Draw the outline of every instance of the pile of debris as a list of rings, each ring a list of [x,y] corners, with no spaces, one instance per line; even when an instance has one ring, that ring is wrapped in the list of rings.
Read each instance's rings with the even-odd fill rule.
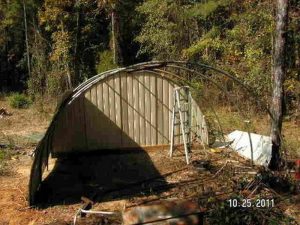
[[[9,113],[6,108],[0,108],[0,119],[4,118],[6,116],[11,116],[12,114],[13,113]]]

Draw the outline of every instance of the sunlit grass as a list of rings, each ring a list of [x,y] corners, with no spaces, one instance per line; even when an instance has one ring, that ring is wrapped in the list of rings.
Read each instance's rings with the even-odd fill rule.
[[[225,107],[214,107],[215,113],[211,111],[206,112],[207,120],[213,121],[213,128],[219,131],[216,133],[221,133],[220,128],[225,135],[235,130],[248,131],[259,134],[269,136],[270,134],[271,121],[269,117],[266,113],[261,112],[257,113],[253,112],[242,113],[243,112],[235,110]],[[300,157],[300,126],[296,124],[296,121],[284,121],[282,131],[284,142],[284,149],[286,150],[289,157],[294,158]],[[251,123],[246,123],[247,119]],[[212,129],[212,127],[209,128]]]

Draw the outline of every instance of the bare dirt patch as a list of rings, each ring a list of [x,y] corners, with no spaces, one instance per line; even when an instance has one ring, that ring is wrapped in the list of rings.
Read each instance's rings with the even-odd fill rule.
[[[32,133],[37,132],[45,132],[48,126],[54,110],[55,106],[55,102],[43,103],[45,104],[50,104],[45,106],[38,105],[34,105],[27,109],[17,109],[11,108],[6,100],[0,98],[0,108],[4,108],[12,115],[3,117],[0,121],[0,131],[9,136],[14,135],[25,136]]]

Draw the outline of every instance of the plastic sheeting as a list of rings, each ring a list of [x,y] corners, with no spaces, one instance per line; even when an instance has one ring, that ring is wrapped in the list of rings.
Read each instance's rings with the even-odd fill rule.
[[[251,142],[252,142],[253,154],[253,160],[254,164],[258,165],[262,165],[267,167],[269,164],[271,159],[272,145],[271,138],[268,136],[259,135],[259,134],[250,133],[250,137],[248,132],[238,131],[240,130],[236,130],[226,136],[231,141],[233,141],[231,145],[232,149],[236,151],[241,155],[246,158],[251,159]],[[250,138],[251,136],[251,141],[250,143]]]

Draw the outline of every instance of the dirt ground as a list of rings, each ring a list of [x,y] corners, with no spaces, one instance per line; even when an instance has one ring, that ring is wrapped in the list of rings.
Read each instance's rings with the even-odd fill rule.
[[[30,209],[27,205],[27,191],[29,171],[32,160],[29,156],[21,156],[17,159],[9,162],[14,169],[12,174],[0,177],[0,224],[18,225],[51,224],[72,224],[75,213],[82,205],[80,198],[84,196],[94,200],[93,210],[116,211],[122,211],[136,206],[154,202],[164,199],[196,199],[201,202],[207,202],[209,198],[214,197],[220,200],[226,199],[233,190],[234,183],[241,177],[253,178],[255,170],[247,165],[244,160],[231,155],[230,159],[224,160],[224,154],[229,154],[226,149],[221,153],[213,153],[207,152],[207,156],[200,151],[194,150],[192,154],[194,163],[201,159],[210,158],[210,165],[208,169],[201,170],[194,164],[186,166],[182,152],[178,152],[176,157],[169,158],[166,150],[144,153],[131,153],[119,155],[109,155],[104,158],[99,156],[88,157],[79,160],[69,159],[63,159],[63,167],[59,161],[51,160],[46,180],[42,187],[42,199],[38,209]],[[276,200],[276,207],[281,207],[291,216],[300,219],[300,195],[292,195],[290,199],[291,204],[282,203]],[[98,224],[101,218],[96,216],[90,216],[79,219],[77,224]],[[83,167],[74,171],[75,162]],[[245,196],[249,195],[252,191],[244,192]],[[92,164],[97,161],[102,164]],[[270,191],[266,188],[265,192]]]
[[[253,168],[249,166],[249,162],[239,157],[227,149],[218,150],[204,149],[198,146],[193,147],[191,165],[186,165],[182,149],[177,149],[173,158],[168,157],[168,149],[161,148],[147,152],[143,151],[136,153],[102,155],[94,154],[78,158],[72,157],[57,160],[51,159],[49,163],[49,171],[44,174],[45,179],[40,192],[40,203],[37,208],[29,208],[27,203],[29,175],[32,162],[30,152],[35,148],[35,144],[24,144],[15,149],[11,149],[17,154],[12,154],[7,163],[9,169],[7,173],[0,175],[0,225],[53,225],[72,224],[75,214],[82,205],[81,197],[86,197],[94,200],[93,210],[116,211],[123,211],[136,206],[155,202],[165,199],[188,199],[197,201],[204,209],[209,201],[224,201],[235,191],[249,198],[258,194],[276,199],[275,206],[296,220],[300,221],[300,194],[287,194],[283,189],[273,189],[269,187],[261,187],[257,189],[252,181],[258,172],[259,168]],[[6,136],[10,135],[25,136],[34,132],[45,132],[49,122],[49,116],[37,114],[35,110],[14,110],[9,108],[5,102],[0,103],[4,105],[14,114],[0,121],[1,132]],[[96,216],[79,217],[77,224],[95,225],[100,224],[101,218]],[[250,188],[236,189],[243,179]],[[205,168],[199,167],[200,162],[206,162]],[[120,224],[117,218],[109,224]]]

